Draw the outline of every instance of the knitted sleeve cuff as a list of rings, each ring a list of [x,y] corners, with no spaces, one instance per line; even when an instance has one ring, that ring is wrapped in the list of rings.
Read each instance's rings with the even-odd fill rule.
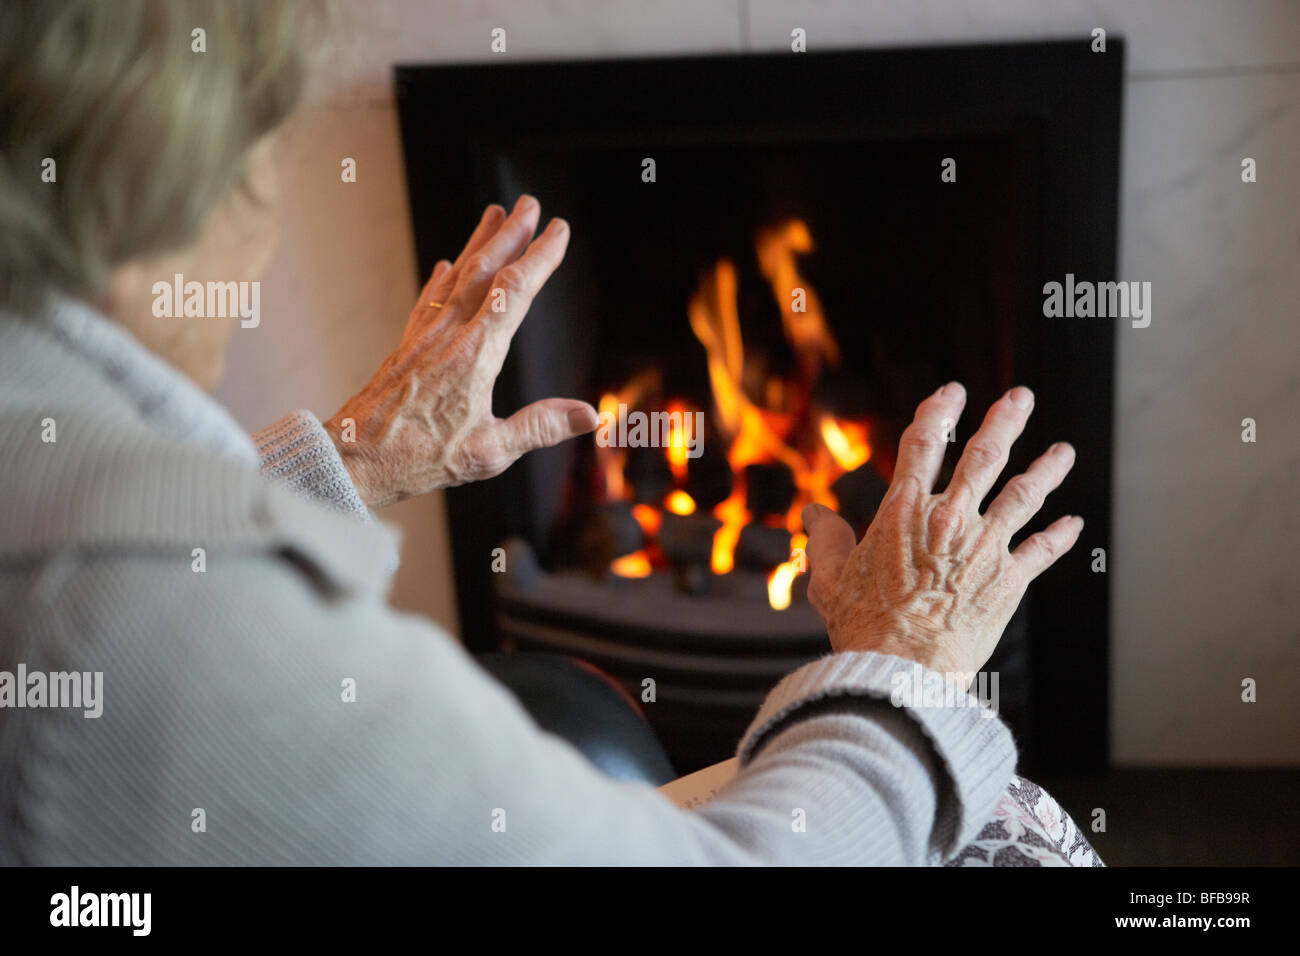
[[[889,703],[907,713],[927,738],[947,774],[950,786],[941,788],[941,805],[932,842],[948,856],[973,839],[1011,779],[1017,755],[1010,732],[996,714],[954,683],[912,661],[876,653],[845,652],[819,659],[786,676],[770,693],[742,740],[737,754],[742,767],[757,757],[763,746],[781,731],[805,718],[824,713],[828,703],[838,700],[846,711],[860,711],[865,718]]]
[[[366,521],[376,520],[360,496],[330,437],[314,414],[305,410],[298,410],[252,436],[261,460],[261,472],[264,477],[284,484],[301,494],[342,512]]]

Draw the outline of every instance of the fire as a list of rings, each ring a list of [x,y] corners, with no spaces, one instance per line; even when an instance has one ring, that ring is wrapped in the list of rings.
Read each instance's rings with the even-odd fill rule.
[[[724,258],[716,264],[711,281],[706,281],[693,297],[688,308],[692,328],[697,338],[706,349],[711,388],[722,431],[734,436],[727,456],[733,470],[739,471],[749,464],[779,460],[796,472],[807,467],[801,456],[785,444],[774,425],[779,416],[766,413],[746,396],[742,386],[743,348],[736,308],[736,277],[734,265]]]
[[[666,509],[674,514],[683,516],[692,514],[696,509],[695,501],[683,490],[674,490],[668,497],[665,502]]]
[[[828,329],[820,301],[815,292],[797,271],[794,254],[807,254],[813,250],[813,240],[806,224],[800,220],[789,220],[779,226],[762,230],[757,238],[757,253],[760,269],[771,286],[782,313],[783,326],[787,339],[801,358],[817,357],[833,366],[838,365],[840,356],[838,345]]]
[[[866,430],[855,423],[838,421],[831,416],[823,415],[820,424],[821,434],[827,448],[841,469],[845,471],[852,471],[869,460],[871,451],[866,439]]]
[[[620,406],[631,407],[656,386],[659,375],[658,371],[652,370],[638,375],[616,392],[605,393],[599,399],[598,412],[601,417],[618,416]],[[604,481],[605,499],[612,501],[625,500],[628,496],[623,473],[627,454],[617,448],[598,445],[596,446],[597,460]]]
[[[791,602],[791,590],[794,578],[797,573],[789,561],[778,566],[769,576],[767,586],[769,603],[772,608],[779,611],[787,609]]]
[[[791,469],[798,493],[783,522],[793,534],[801,529],[800,511],[812,501],[836,508],[838,504],[829,488],[836,477],[865,463],[870,454],[865,427],[821,414],[817,433],[821,440],[818,447],[801,451],[792,446],[801,416],[807,417],[814,384],[823,364],[837,365],[841,352],[829,329],[819,297],[797,270],[795,256],[812,250],[812,237],[805,223],[795,219],[760,232],[756,242],[759,265],[781,309],[784,332],[799,361],[799,381],[769,378],[764,386],[767,408],[751,400],[743,388],[744,350],[738,315],[736,267],[727,259],[719,260],[687,306],[692,330],[706,351],[712,391],[721,431],[731,439],[727,458],[738,480],[747,464],[781,462]],[[738,487],[732,496],[714,509],[714,516],[724,523],[715,535],[712,564],[715,574],[728,573],[734,566],[734,549],[743,526],[752,518],[744,508],[743,489]]]
[[[791,560],[796,566],[797,573],[801,573],[807,569],[806,551],[808,539],[805,533],[800,532],[792,535],[791,548]]]
[[[791,558],[772,571],[768,578],[767,585],[769,604],[774,610],[786,610],[791,602],[791,590],[795,577],[806,569],[806,561],[805,550],[808,537],[801,533],[792,536]]]
[[[721,428],[729,433],[739,429],[740,411],[743,395],[739,387],[743,366],[743,351],[737,307],[737,279],[734,265],[726,258],[716,263],[712,285],[705,284],[697,291],[688,304],[688,315],[693,332],[706,350],[710,382]]]
[[[604,480],[605,495],[608,500],[622,500],[625,495],[623,468],[625,455],[610,448],[597,445],[597,454]],[[603,418],[607,416],[617,416],[620,401],[619,396],[613,393],[606,393],[600,397],[598,408],[599,415]]]
[[[694,418],[682,403],[674,402],[668,406],[668,411],[671,430],[666,455],[671,470],[676,480],[680,482],[686,480],[688,464],[688,444],[692,437],[690,433]],[[675,512],[681,514],[689,514],[689,512]],[[690,510],[694,510],[693,501]]]
[[[651,562],[647,554],[643,551],[637,551],[618,558],[611,563],[610,570],[616,575],[627,578],[646,578],[653,572]]]
[[[751,366],[748,383],[739,310],[739,279],[734,262],[720,258],[702,280],[686,306],[691,329],[705,351],[717,436],[727,443],[726,457],[734,476],[731,494],[711,511],[721,523],[713,538],[711,569],[717,575],[730,573],[735,565],[735,549],[744,526],[757,519],[747,509],[744,468],[749,465],[781,463],[790,469],[797,493],[785,515],[762,517],[763,522],[785,527],[792,535],[792,559],[778,566],[768,577],[768,602],[777,610],[789,607],[794,577],[804,569],[801,511],[812,501],[835,509],[838,503],[830,488],[837,478],[867,463],[872,456],[865,423],[841,419],[817,405],[815,386],[824,366],[836,366],[842,357],[818,295],[798,269],[797,258],[813,251],[812,235],[805,222],[794,219],[760,230],[754,243],[758,266],[780,309],[783,332],[796,357],[793,376],[767,375],[760,380]],[[696,501],[682,489],[690,471],[688,451],[692,418],[683,402],[668,402],[669,413],[678,412],[664,453],[677,488],[665,497],[664,510],[686,516],[697,511]],[[608,454],[602,458],[607,498],[627,500],[630,496],[622,481],[623,454]],[[620,400],[629,406],[648,391],[641,376],[618,392],[601,397],[601,411],[615,411]],[[633,513],[648,537],[657,535],[663,512],[638,504]],[[643,551],[615,561],[614,573],[638,577],[628,571],[649,570],[649,560]]]
[[[647,537],[656,536],[662,524],[662,513],[650,505],[638,504],[632,508],[633,515]]]
[[[722,527],[717,530],[714,535],[711,559],[711,569],[716,574],[727,574],[734,568],[734,551],[743,527],[749,523],[751,517],[745,506],[745,497],[742,490],[734,490],[731,496],[714,509],[714,516],[723,522]]]

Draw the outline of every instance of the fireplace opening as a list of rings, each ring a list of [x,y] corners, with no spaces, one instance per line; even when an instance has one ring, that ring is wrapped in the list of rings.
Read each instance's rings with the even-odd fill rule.
[[[462,629],[470,649],[522,648],[573,654],[607,670],[638,698],[680,773],[729,757],[768,689],[788,671],[829,650],[824,627],[807,601],[799,510],[817,500],[864,530],[891,476],[897,443],[918,402],[945,381],[962,380],[970,397],[938,485],[942,487],[984,408],[1015,383],[1034,388],[1038,409],[1003,476],[1014,475],[1059,437],[1075,443],[1080,461],[1049,513],[1081,513],[1103,535],[1108,527],[1113,329],[1043,317],[1040,287],[1067,272],[1113,278],[1119,71],[1088,58],[1086,43],[934,50],[602,63],[398,68],[398,90],[421,269],[452,251],[482,205],[528,191],[572,225],[571,251],[518,332],[494,399],[498,415],[548,394],[585,398],[603,411],[596,437],[529,456],[498,479],[448,492]],[[1017,734],[1025,767],[1096,766],[1105,757],[1107,589],[1081,549],[1031,589],[986,670],[997,675],[998,709]],[[1061,689],[1084,689],[1084,712],[1062,712]],[[503,111],[524,90],[548,90],[545,99]],[[1081,120],[1095,125],[1083,146],[1068,130]],[[463,137],[433,144],[434,127]]]
[[[1032,160],[1014,137],[965,143],[930,141],[895,146],[856,142],[661,151],[653,194],[627,188],[628,170],[637,168],[635,153],[512,157],[512,163],[552,182],[567,165],[574,185],[561,190],[592,278],[593,389],[588,393],[609,426],[578,448],[566,513],[545,539],[547,564],[589,565],[607,556],[621,576],[643,576],[650,567],[683,566],[659,537],[667,520],[669,541],[685,548],[717,521],[708,568],[716,577],[741,565],[780,576],[778,591],[788,591],[791,544],[799,548],[800,510],[813,501],[835,508],[863,531],[891,475],[898,438],[920,396],[957,377],[977,396],[996,394],[1014,384],[1013,320],[1016,277],[1022,269],[1015,187]],[[591,513],[597,503],[627,502],[649,545],[630,554],[604,555],[589,542],[612,541],[581,525],[627,519],[624,508]],[[935,156],[963,155],[979,188],[935,189]],[[710,585],[709,575],[692,574],[695,587]]]

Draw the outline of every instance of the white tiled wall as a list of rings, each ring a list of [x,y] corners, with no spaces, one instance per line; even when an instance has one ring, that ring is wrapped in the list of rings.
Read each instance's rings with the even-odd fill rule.
[[[1154,318],[1148,330],[1122,329],[1119,337],[1115,532],[1090,527],[1084,545],[1107,547],[1112,581],[1112,758],[1120,764],[1294,764],[1300,761],[1300,596],[1295,543],[1300,537],[1300,374],[1297,359],[1300,289],[1300,3],[1283,0],[1093,0],[852,2],[561,0],[542,2],[384,0],[357,4],[347,50],[291,133],[285,241],[263,290],[266,317],[256,334],[237,335],[222,397],[250,428],[295,405],[326,415],[365,381],[395,341],[415,292],[414,257],[389,71],[393,61],[487,60],[490,30],[505,27],[509,60],[787,49],[792,27],[804,27],[811,49],[1078,36],[1100,26],[1128,41],[1120,277],[1153,282]],[[407,539],[394,602],[455,627],[443,500],[437,496],[394,509]],[[340,184],[337,165],[344,155],[358,159],[358,183]],[[1242,156],[1258,160],[1259,183],[1242,185],[1239,173]],[[1259,443],[1241,444],[1240,420],[1258,421]],[[1258,682],[1258,703],[1239,700],[1244,677]]]

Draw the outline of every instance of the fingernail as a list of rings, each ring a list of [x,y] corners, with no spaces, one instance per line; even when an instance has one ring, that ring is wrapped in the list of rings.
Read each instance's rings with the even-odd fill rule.
[[[584,434],[595,429],[598,423],[598,419],[595,410],[587,406],[573,408],[569,411],[567,417],[570,428],[576,434]]]
[[[1081,530],[1085,524],[1084,517],[1077,515],[1075,515],[1074,518],[1078,523]]]
[[[514,207],[516,211],[526,209],[538,204],[535,198],[528,194],[523,194],[518,199]]]
[[[1012,403],[1022,408],[1030,408],[1033,404],[1033,393],[1027,388],[1018,386],[1007,393]]]
[[[567,221],[562,218],[556,217],[551,222],[549,228],[553,229],[556,233],[561,233],[566,232],[569,228]]]
[[[1063,442],[1058,442],[1053,444],[1050,450],[1051,454],[1063,457],[1073,457],[1074,453],[1074,449],[1069,443]]]
[[[936,394],[942,395],[946,397],[956,397],[963,392],[963,387],[959,382],[951,381],[939,389]]]
[[[801,521],[806,532],[811,533],[812,526],[820,515],[819,506],[815,503],[810,503],[801,511]]]

